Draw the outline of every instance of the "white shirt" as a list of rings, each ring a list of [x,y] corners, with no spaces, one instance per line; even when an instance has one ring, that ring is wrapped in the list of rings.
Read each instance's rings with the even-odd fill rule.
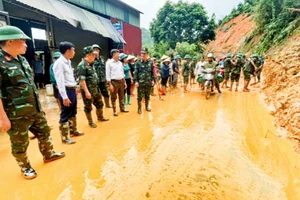
[[[203,62],[199,61],[196,66],[194,73],[196,75],[198,75],[202,73],[203,69],[202,67],[203,67],[206,62],[205,61]]]
[[[76,85],[76,81],[75,81],[73,69],[71,65],[71,61],[66,59],[62,54],[60,57],[60,58],[55,61],[53,68],[53,70],[58,89],[63,99],[64,100],[68,98],[66,91],[66,87],[75,87]]]
[[[106,79],[107,81],[116,80],[120,80],[125,78],[124,69],[123,65],[120,61],[116,61],[113,59],[111,59],[106,62]]]

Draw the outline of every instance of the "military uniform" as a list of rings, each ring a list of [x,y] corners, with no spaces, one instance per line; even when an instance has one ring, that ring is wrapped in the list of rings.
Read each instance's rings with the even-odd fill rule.
[[[196,66],[196,61],[195,63],[196,59],[197,58],[193,58],[193,60],[190,65],[190,77],[191,79],[195,79],[195,74],[194,73]]]
[[[5,112],[11,123],[11,127],[8,133],[11,143],[12,153],[21,169],[21,170],[25,179],[34,179],[37,175],[35,171],[31,166],[26,153],[29,144],[28,131],[29,129],[37,138],[40,151],[42,153],[45,163],[64,157],[65,153],[55,153],[53,149],[52,139],[50,135],[50,129],[39,101],[39,97],[37,89],[32,76],[32,70],[26,59],[18,54],[17,58],[14,58],[2,49],[0,51],[0,96]],[[18,28],[11,26],[5,26],[0,28],[0,41],[24,39],[30,39]]]
[[[254,70],[254,68],[251,63],[251,60],[248,60],[244,66],[244,71],[243,69],[244,73],[244,78],[246,81],[250,81],[251,79],[251,74],[253,74]]]
[[[204,70],[210,68],[217,70],[217,62],[213,61],[211,62],[207,62],[203,65],[202,69],[203,68]],[[213,83],[216,87],[219,93],[221,93],[221,91],[219,87],[219,83],[217,79],[217,74],[215,71],[215,76],[213,80]],[[203,84],[205,80],[203,78]]]
[[[243,67],[245,63],[243,59],[239,57],[238,58],[236,64],[232,69],[231,74],[231,82],[239,82],[241,70]]]
[[[94,62],[93,61],[93,65],[96,71],[99,81],[98,85],[102,95],[104,98],[104,100],[106,107],[111,108],[109,101],[109,93],[107,84],[106,79],[106,68],[104,63],[102,59],[100,58],[96,58]]]
[[[138,112],[140,115],[141,111],[141,102],[144,97],[145,99],[145,103],[146,109],[147,111],[151,111],[149,105],[151,90],[152,86],[152,82],[156,81],[155,80],[154,78],[153,63],[149,58],[146,62],[142,60],[137,62],[136,65],[134,76],[134,78],[135,82],[139,84],[138,91],[138,95],[137,99],[138,103]]]
[[[231,61],[231,57],[227,57],[224,62],[224,69],[225,67],[224,77],[225,81],[228,81],[230,78],[230,74],[233,67]]]
[[[80,81],[85,80],[87,88],[91,95],[91,99],[87,99],[86,96],[85,92],[81,86],[81,93],[84,104],[84,111],[88,120],[89,125],[94,128],[98,126],[93,122],[91,113],[92,109],[92,104],[96,107],[96,111],[97,117],[99,121],[106,121],[108,120],[103,117],[103,103],[101,94],[98,87],[99,80],[95,69],[94,70],[93,64],[89,63],[84,59],[82,59],[77,68],[77,74]],[[93,49],[90,47],[85,47],[84,51],[86,50],[85,54],[92,53],[93,53]]]
[[[186,61],[183,65],[182,74],[184,80],[184,84],[188,84],[189,82],[190,68],[190,62]]]

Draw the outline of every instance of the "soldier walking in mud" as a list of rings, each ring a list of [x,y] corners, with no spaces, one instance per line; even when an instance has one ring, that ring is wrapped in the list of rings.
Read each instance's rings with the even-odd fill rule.
[[[187,87],[188,83],[189,85],[190,68],[190,62],[191,58],[190,55],[187,55],[183,58],[186,60],[183,65],[182,73],[184,85],[184,93],[188,92]]]
[[[227,83],[230,79],[230,75],[231,71],[235,64],[232,59],[232,54],[228,53],[226,56],[226,58],[224,62],[225,73],[224,74],[224,81],[222,85],[222,88],[230,88],[227,84]]]
[[[236,82],[236,86],[235,90],[237,93],[238,89],[240,77],[240,74],[243,67],[245,63],[243,57],[242,53],[237,55],[237,60],[235,65],[234,65],[232,70],[231,73],[231,83],[229,91],[232,91],[234,82]]]
[[[93,63],[93,65],[96,71],[99,81],[99,85],[98,85],[102,95],[104,98],[105,106],[108,108],[112,108],[111,104],[110,106],[109,96],[110,98],[106,79],[106,72],[105,65],[103,61],[100,56],[100,54],[102,50],[100,46],[96,44],[92,45],[93,50],[98,53],[96,56],[95,60]]]
[[[0,28],[0,44],[1,48],[0,53],[0,113],[0,132],[7,132],[10,138],[12,150],[12,154],[15,158],[21,170],[22,174],[25,179],[34,179],[37,175],[36,171],[31,166],[26,152],[29,144],[28,134],[28,130],[32,132],[37,138],[40,151],[43,156],[44,162],[47,163],[64,157],[65,153],[56,153],[53,148],[52,139],[50,135],[50,130],[39,100],[38,92],[32,76],[32,70],[25,58],[19,55],[25,54],[27,48],[26,41],[30,39],[30,38],[22,32],[19,28],[12,26],[4,26]]]
[[[96,113],[98,121],[108,121],[108,119],[103,116],[103,104],[102,97],[100,91],[98,87],[99,80],[95,69],[94,68],[92,63],[94,62],[97,52],[94,52],[92,46],[88,46],[83,49],[83,55],[85,56],[79,64],[77,68],[77,73],[80,83],[81,89],[81,93],[84,105],[84,111],[88,121],[89,126],[96,129],[97,125],[93,122],[91,110],[92,112],[92,103],[96,108]]]
[[[57,85],[59,92],[59,98],[61,105],[61,111],[59,123],[60,123],[59,130],[60,128],[61,139],[63,143],[70,144],[75,144],[76,142],[69,137],[72,136],[81,136],[85,134],[77,130],[77,117],[76,119],[77,111],[77,103],[76,86],[77,84],[74,77],[74,74],[70,59],[72,59],[75,55],[75,47],[73,43],[67,42],[61,42],[59,48],[62,55],[54,64],[53,69],[54,74]]]
[[[255,69],[253,74],[254,78],[254,83],[250,85],[254,85],[256,84],[260,82],[262,69],[263,64],[261,59],[259,55],[258,54],[254,54],[250,57],[252,58],[251,63],[254,69]],[[257,81],[256,77],[257,79],[258,77],[258,82]]]
[[[118,116],[118,114],[116,110],[116,105],[117,95],[119,99],[119,101],[120,111],[124,113],[130,112],[125,109],[124,100],[124,89],[127,88],[126,81],[125,83],[125,78],[124,69],[122,64],[119,60],[120,56],[119,50],[115,49],[112,49],[111,52],[112,59],[111,60],[106,62],[106,79],[109,85],[109,86],[111,93],[111,99],[113,108],[114,116]]]
[[[196,77],[194,73],[196,66],[197,58],[198,57],[194,56],[190,65],[190,84],[192,87],[192,84],[195,84],[195,79]]]
[[[145,105],[146,111],[151,112],[151,109],[149,104],[150,102],[150,97],[151,89],[154,85],[155,83],[153,66],[153,62],[148,57],[148,49],[144,48],[143,50],[142,48],[141,55],[142,59],[136,63],[136,67],[134,76],[135,84],[138,89],[138,95],[137,99],[138,105],[138,114],[142,114],[142,99],[145,98]]]

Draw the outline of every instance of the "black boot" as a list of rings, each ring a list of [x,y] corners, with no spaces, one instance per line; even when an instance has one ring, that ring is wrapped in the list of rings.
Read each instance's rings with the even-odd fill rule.
[[[77,118],[75,117],[73,117],[69,119],[69,124],[71,138],[73,136],[77,137],[75,136],[80,136],[84,135],[84,133],[77,130]]]

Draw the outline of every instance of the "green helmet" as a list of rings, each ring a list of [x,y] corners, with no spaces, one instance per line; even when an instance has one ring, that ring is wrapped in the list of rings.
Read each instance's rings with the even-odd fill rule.
[[[102,49],[99,45],[95,44],[94,44],[92,46],[93,50],[94,48],[98,48],[99,50],[103,50]]]
[[[14,26],[2,26],[4,27],[0,27],[0,41],[12,40],[16,40],[21,39],[31,40],[31,38],[26,35],[25,34],[22,30]]]
[[[259,58],[259,55],[257,54],[253,54],[252,53],[251,58],[256,58],[254,57]]]
[[[183,58],[186,59],[191,59],[191,56],[189,55],[187,55]]]
[[[88,47],[84,47],[83,51],[83,55],[88,55],[86,54],[94,53],[94,51],[92,47],[93,46],[86,46]]]
[[[229,53],[225,56],[228,58],[232,58],[232,54],[230,53]]]
[[[192,60],[195,61],[198,59],[195,55]]]
[[[61,54],[60,52],[56,52],[53,54],[53,58],[58,58],[62,55]]]
[[[176,59],[181,59],[180,55],[176,55],[175,58]]]

